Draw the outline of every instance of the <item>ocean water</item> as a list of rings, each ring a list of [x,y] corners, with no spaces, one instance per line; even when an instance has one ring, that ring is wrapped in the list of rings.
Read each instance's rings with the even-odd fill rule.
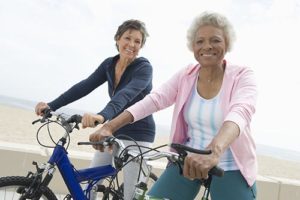
[[[263,155],[273,157],[275,158],[288,160],[300,162],[300,152],[295,150],[286,149],[274,146],[272,146],[264,144],[256,144],[257,146],[257,152],[259,155]],[[16,98],[2,95],[0,95],[0,104],[5,105],[12,106],[33,111],[34,107],[35,106],[37,102],[21,99]],[[86,112],[84,110],[74,109],[66,107],[59,109],[59,112],[62,112],[70,115],[75,114],[82,114]],[[167,134],[170,132],[169,127],[168,127],[164,125],[156,124],[157,130],[157,134]]]

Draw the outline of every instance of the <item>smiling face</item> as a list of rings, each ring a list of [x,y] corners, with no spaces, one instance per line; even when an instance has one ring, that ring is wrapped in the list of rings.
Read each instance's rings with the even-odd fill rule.
[[[117,44],[121,59],[125,59],[132,60],[136,58],[142,46],[142,34],[140,31],[132,29],[128,29],[130,30],[125,31],[116,42]]]
[[[223,32],[222,29],[220,29],[210,25],[206,25],[200,27],[197,32],[195,38],[193,45],[193,50],[195,59],[204,67],[207,66],[219,66],[223,61],[226,51],[226,40]]]

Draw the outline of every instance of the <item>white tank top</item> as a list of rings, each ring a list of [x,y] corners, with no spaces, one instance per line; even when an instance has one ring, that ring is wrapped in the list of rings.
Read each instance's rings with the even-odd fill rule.
[[[206,148],[217,134],[223,123],[223,115],[221,107],[221,99],[222,87],[218,94],[214,98],[210,99],[205,99],[200,96],[197,91],[196,84],[194,84],[193,90],[188,100],[185,104],[184,109],[184,118],[188,126],[188,131],[189,141],[187,141],[186,145],[197,149],[206,149]],[[222,168],[226,171],[233,170],[237,170],[238,168],[233,157],[231,150],[228,148],[221,157],[218,166]]]

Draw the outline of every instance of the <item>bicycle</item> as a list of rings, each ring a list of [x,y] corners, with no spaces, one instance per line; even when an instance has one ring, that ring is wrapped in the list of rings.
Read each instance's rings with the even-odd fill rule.
[[[114,200],[123,199],[122,188],[121,190],[117,178],[118,173],[126,163],[135,161],[140,163],[140,170],[147,176],[146,185],[151,173],[151,166],[143,163],[147,160],[156,160],[165,157],[171,162],[182,164],[187,151],[191,151],[197,153],[203,153],[207,154],[212,152],[195,150],[178,144],[171,144],[173,148],[177,149],[178,153],[172,152],[160,152],[158,151],[150,155],[146,154],[159,148],[150,149],[143,153],[141,151],[131,150],[122,143],[122,141],[114,137],[108,138],[104,141],[98,143],[82,142],[77,144],[113,146],[115,158],[115,166],[109,165],[98,167],[89,168],[77,170],[71,163],[68,157],[66,144],[71,132],[75,129],[79,129],[78,125],[81,121],[81,115],[74,115],[67,119],[60,114],[47,110],[42,118],[35,121],[32,123],[40,122],[44,124],[38,130],[51,123],[56,123],[61,125],[65,130],[64,134],[55,145],[53,153],[47,163],[39,165],[35,162],[32,163],[36,166],[36,172],[30,172],[26,176],[10,176],[0,178],[0,192],[9,190],[9,193],[16,196],[7,195],[4,199],[16,197],[21,200],[30,199],[36,200],[41,198],[47,200],[57,200],[57,198],[52,190],[48,187],[57,166],[70,193],[66,195],[64,199],[68,200],[72,199],[77,200],[88,200],[90,195],[91,191],[95,191],[104,193],[102,199],[108,199],[112,198]],[[109,178],[108,186],[102,185],[98,187],[97,182],[101,179]],[[223,171],[217,168],[213,168],[210,174],[221,176]],[[88,187],[82,188],[80,183],[86,183]],[[56,120],[49,119],[54,115]],[[142,198],[144,199],[144,193]]]
[[[48,132],[50,133],[49,124],[53,123],[58,124],[64,128],[65,132],[62,138],[60,138],[58,142],[53,141],[53,139],[50,134],[51,139],[55,144],[53,152],[48,162],[38,165],[34,160],[33,164],[36,168],[36,172],[29,172],[26,177],[24,176],[18,176],[0,177],[0,192],[7,198],[9,198],[9,193],[15,192],[18,194],[12,194],[14,198],[23,199],[40,199],[57,200],[57,198],[52,190],[48,186],[57,167],[58,168],[67,187],[70,193],[63,199],[72,199],[79,200],[89,199],[91,191],[102,192],[103,194],[103,199],[107,199],[111,196],[114,199],[122,199],[123,193],[123,184],[117,184],[116,188],[112,187],[114,186],[113,181],[117,180],[117,174],[122,168],[122,163],[118,163],[120,168],[116,168],[110,165],[99,167],[89,168],[78,170],[73,166],[69,159],[67,150],[70,142],[70,134],[75,128],[79,130],[79,124],[81,121],[81,115],[74,115],[67,119],[63,114],[56,113],[46,109],[43,118],[33,122],[33,124],[40,122],[44,124],[38,129],[37,138],[38,140],[38,134],[41,129],[47,125]],[[109,187],[107,186],[95,184],[101,179],[105,179],[107,178],[110,183]],[[157,176],[149,171],[147,175],[153,182],[157,180]],[[87,183],[86,189],[82,189],[80,183]],[[143,163],[143,169],[147,169],[151,166]],[[51,120],[52,115],[56,117],[56,120]],[[126,149],[123,145],[122,149]]]

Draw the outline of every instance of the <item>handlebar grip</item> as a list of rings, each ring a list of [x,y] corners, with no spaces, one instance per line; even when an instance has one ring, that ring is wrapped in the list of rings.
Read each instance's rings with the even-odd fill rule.
[[[52,117],[51,116],[51,109],[50,108],[46,108],[40,112],[44,113],[42,114],[44,115]]]
[[[72,115],[67,121],[67,123],[78,123],[76,124],[81,123],[82,119],[82,117],[83,116],[79,115],[75,114],[77,115]]]
[[[207,155],[212,153],[211,150],[202,150],[196,149],[186,146],[182,144],[174,143],[173,144],[172,142],[171,147],[180,152],[181,151],[183,150],[186,151],[194,153]]]
[[[43,115],[41,119],[40,119],[35,120],[31,123],[34,124],[38,122],[44,123],[46,120],[47,119],[52,117],[51,110],[50,108],[46,108],[40,112],[44,113],[43,114]]]
[[[109,136],[108,136],[103,139],[103,140],[95,142],[79,142],[76,144],[81,145],[99,145],[108,146],[113,144],[115,137]]]
[[[77,124],[81,123],[82,119],[82,116],[77,114],[73,115],[66,121],[69,123],[79,123]],[[100,124],[100,122],[96,121],[94,123],[95,127],[96,126]]]
[[[210,168],[209,174],[214,175],[220,177],[224,176],[224,170],[221,168],[217,166],[213,167],[211,170]]]
[[[40,122],[44,123],[46,120],[47,119],[52,117],[51,110],[50,108],[46,108],[42,111],[43,115],[42,119],[40,119]]]
[[[100,122],[99,121],[95,121],[94,124],[96,126],[100,124]]]
[[[77,124],[81,123],[82,119],[82,116],[77,114],[73,115],[67,120],[67,123],[77,123]],[[100,124],[100,122],[96,121],[94,123],[95,127],[96,126]]]
[[[78,142],[77,145],[92,145],[92,143],[90,142]]]
[[[202,150],[196,149],[180,144],[176,143],[172,143],[171,146],[173,148],[178,152],[182,152],[181,153],[186,151],[194,153],[207,155],[212,153],[212,151],[210,150]],[[224,175],[224,171],[223,169],[218,167],[219,166],[214,166],[209,172],[209,174],[214,175],[220,177],[222,177]]]
[[[104,145],[104,141],[100,141],[98,142],[78,142],[77,145]]]

